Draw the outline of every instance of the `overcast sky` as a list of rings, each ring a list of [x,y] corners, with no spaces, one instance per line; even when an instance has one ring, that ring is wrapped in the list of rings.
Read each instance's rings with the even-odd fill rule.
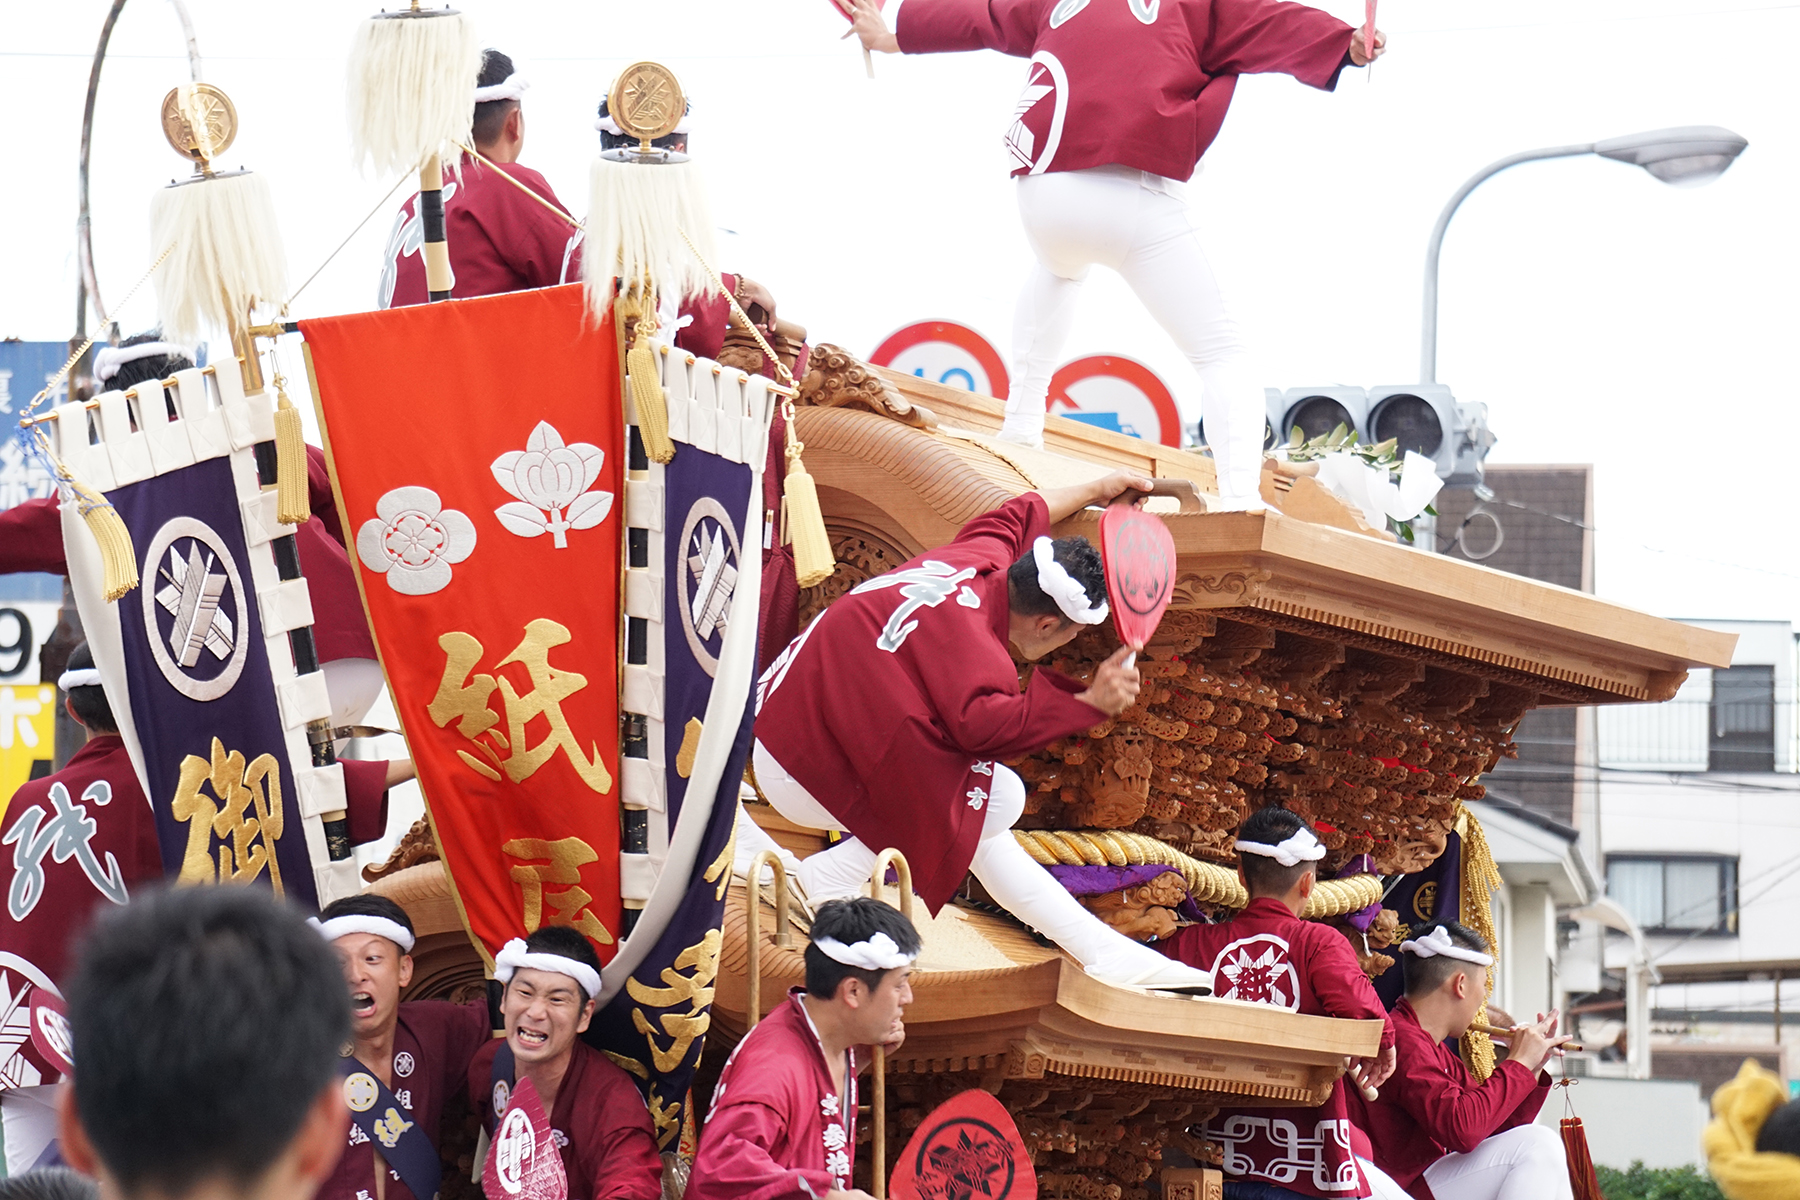
[[[1800,4],[1635,0],[1385,0],[1379,16],[1391,49],[1371,75],[1348,70],[1334,95],[1276,76],[1247,78],[1189,196],[1202,239],[1253,341],[1267,386],[1409,382],[1416,379],[1422,251],[1436,213],[1461,181],[1491,160],[1518,151],[1683,124],[1723,124],[1751,143],[1723,179],[1694,191],[1667,187],[1638,170],[1593,157],[1524,165],[1485,184],[1462,208],[1445,243],[1439,376],[1460,398],[1489,404],[1498,461],[1595,463],[1600,593],[1670,616],[1800,619],[1800,564],[1792,550],[1795,381],[1800,115],[1790,87]],[[866,353],[894,327],[928,317],[963,320],[1006,348],[1015,294],[1028,262],[1000,141],[1023,76],[1023,62],[990,54],[878,59],[871,83],[828,0],[463,0],[488,42],[512,54],[529,80],[526,154],[574,211],[584,212],[593,107],[618,67],[642,57],[670,62],[694,97],[694,147],[711,174],[724,266],[762,279],[812,335]],[[274,185],[295,284],[311,273],[395,183],[351,171],[343,131],[343,63],[352,32],[373,0],[189,0],[208,78],[234,97],[243,129],[225,161],[266,173]],[[73,328],[77,148],[84,87],[105,0],[5,1],[0,7],[0,71],[16,117],[12,164],[0,202],[0,336],[62,340]],[[150,193],[185,171],[156,123],[161,95],[188,77],[178,22],[168,0],[132,0],[119,22],[100,92],[93,160],[93,222],[102,295],[114,303],[145,269]],[[1189,370],[1115,277],[1095,272],[1067,356],[1114,351],[1146,361],[1179,393],[1197,389]],[[395,196],[293,304],[299,317],[370,308]],[[154,320],[147,291],[117,315],[129,333]],[[1335,0],[1323,7],[1359,21],[1362,4]]]

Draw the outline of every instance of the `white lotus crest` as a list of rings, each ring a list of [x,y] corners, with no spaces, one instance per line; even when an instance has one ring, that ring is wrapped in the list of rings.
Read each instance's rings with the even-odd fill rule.
[[[376,504],[377,518],[366,521],[359,529],[356,540],[357,555],[368,570],[383,574],[392,590],[403,595],[427,595],[443,590],[452,579],[451,564],[462,562],[472,554],[476,543],[476,530],[472,521],[461,511],[443,508],[437,492],[423,486],[406,486],[387,491]]]
[[[589,492],[601,472],[605,452],[588,442],[566,445],[556,428],[541,420],[530,434],[525,451],[509,451],[495,460],[490,468],[499,484],[517,499],[494,510],[504,528],[521,537],[536,537],[548,532],[553,536],[553,548],[567,548],[567,532],[595,527],[609,514],[614,497],[610,492]]]

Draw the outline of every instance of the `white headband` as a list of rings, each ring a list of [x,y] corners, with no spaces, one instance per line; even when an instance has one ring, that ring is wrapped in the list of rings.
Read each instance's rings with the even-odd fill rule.
[[[524,940],[516,938],[507,942],[495,959],[494,977],[503,984],[509,982],[518,968],[527,968],[566,975],[574,979],[592,1000],[601,992],[601,975],[588,965],[562,955],[528,952]]]
[[[499,83],[477,87],[474,92],[474,102],[478,104],[482,103],[507,100],[519,100],[530,86],[529,81],[521,77],[516,72]]]
[[[817,939],[812,943],[830,958],[844,965],[869,970],[888,970],[908,965],[917,958],[917,953],[903,953],[888,934],[878,931],[865,940],[848,945],[829,937]]]
[[[348,914],[322,922],[316,918],[309,918],[308,923],[319,931],[324,940],[332,942],[350,934],[361,933],[383,937],[397,944],[404,953],[410,953],[415,944],[414,934],[398,923],[388,918],[370,914]]]
[[[1403,942],[1400,949],[1404,952],[1410,952],[1421,958],[1444,956],[1483,966],[1489,966],[1494,962],[1493,955],[1459,946],[1453,941],[1447,928],[1438,924],[1429,934],[1422,938]]]
[[[1054,543],[1047,537],[1039,536],[1034,543],[1033,552],[1037,570],[1037,579],[1040,589],[1053,600],[1068,619],[1082,625],[1093,625],[1102,622],[1107,616],[1110,609],[1104,599],[1097,605],[1089,605],[1086,587],[1072,577],[1054,557]]]
[[[1326,855],[1326,847],[1304,826],[1283,842],[1275,845],[1259,842],[1239,840],[1234,843],[1234,848],[1242,853],[1248,853],[1275,859],[1282,867],[1293,867],[1304,861],[1317,861]]]
[[[102,681],[99,670],[92,668],[65,670],[56,681],[56,687],[65,693],[75,687],[94,686],[100,685]]]
[[[191,348],[161,341],[152,341],[123,347],[104,346],[97,351],[93,363],[93,374],[95,379],[102,382],[112,379],[124,364],[152,357],[178,357],[192,361],[194,352]]]

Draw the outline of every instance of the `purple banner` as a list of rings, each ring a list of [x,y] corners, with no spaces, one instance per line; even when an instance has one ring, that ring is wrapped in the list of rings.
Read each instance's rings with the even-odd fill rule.
[[[665,781],[670,829],[677,823],[688,784],[676,754],[691,721],[703,719],[711,693],[742,550],[748,535],[751,552],[760,553],[760,527],[741,531],[753,477],[750,467],[684,444],[664,469],[666,504],[664,547]],[[742,774],[741,764],[724,778],[731,781],[731,804],[735,805],[736,781]]]
[[[309,908],[316,904],[316,892],[244,536],[231,456],[226,456],[115,489],[107,495],[129,529],[139,559],[140,587],[117,602],[131,703],[165,870],[183,885],[206,883],[258,884]]]
[[[1444,852],[1425,870],[1404,877],[1380,905],[1397,913],[1401,933],[1385,953],[1395,959],[1395,965],[1374,980],[1375,989],[1385,1005],[1391,1010],[1405,991],[1399,943],[1438,921],[1460,921],[1461,844],[1459,835],[1453,832],[1448,835]]]

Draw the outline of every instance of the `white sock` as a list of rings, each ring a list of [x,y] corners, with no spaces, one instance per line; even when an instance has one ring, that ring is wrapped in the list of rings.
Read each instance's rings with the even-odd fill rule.
[[[1079,903],[1052,875],[1026,854],[1009,831],[980,841],[970,868],[994,899],[1010,912],[1057,944],[1096,976],[1119,981],[1130,981],[1153,973],[1161,983],[1185,976],[1188,983],[1203,984],[1208,978],[1204,972],[1195,971],[1113,930]]]
[[[815,907],[827,901],[861,895],[870,880],[877,854],[856,838],[848,838],[827,849],[813,854],[800,861],[797,877],[808,902]]]

